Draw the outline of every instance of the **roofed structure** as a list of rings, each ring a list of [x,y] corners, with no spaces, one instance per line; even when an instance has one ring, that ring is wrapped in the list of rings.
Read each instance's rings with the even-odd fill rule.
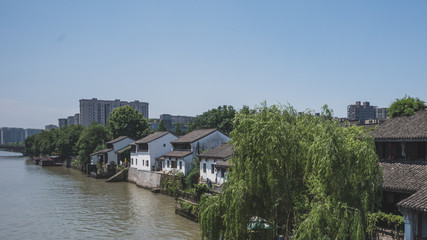
[[[171,132],[166,131],[162,131],[160,132],[156,132],[149,135],[135,142],[136,144],[140,144],[147,143],[151,142],[161,137],[166,135]]]
[[[410,209],[421,212],[426,213],[427,213],[427,187],[424,187],[418,191],[410,196],[408,198],[404,199],[397,204],[400,207],[404,207],[402,208]]]
[[[170,152],[165,154],[161,157],[168,157],[181,158],[192,154],[194,152],[188,151],[172,151]]]
[[[108,142],[105,143],[107,144],[113,144],[122,140],[128,137],[126,136],[121,136]]]
[[[406,193],[412,194],[420,190],[427,185],[427,165],[425,164],[394,163],[386,163],[382,162],[380,165],[382,169],[383,173],[383,189],[387,191]]]
[[[205,129],[195,130],[187,134],[172,142],[172,144],[175,143],[191,143],[196,141],[218,130],[214,128],[212,129]]]
[[[233,152],[233,146],[228,144],[223,144],[218,147],[211,149],[202,154],[199,155],[199,157],[210,158],[218,158],[227,159],[232,156]]]
[[[417,111],[414,115],[410,116],[404,116],[388,119],[384,122],[380,124],[378,128],[373,131],[373,134],[377,142],[378,141],[391,141],[389,140],[398,141],[404,140],[407,141],[427,141],[427,108],[424,109]]]

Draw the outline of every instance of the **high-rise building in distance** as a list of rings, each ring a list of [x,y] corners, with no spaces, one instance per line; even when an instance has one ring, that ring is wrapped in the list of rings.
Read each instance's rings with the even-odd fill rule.
[[[128,105],[132,107],[142,114],[145,118],[149,119],[148,109],[149,111],[149,104],[146,102],[133,101],[133,102],[122,101],[118,99],[114,100],[98,100],[96,97],[91,99],[80,99],[80,122],[83,126],[87,126],[94,122],[100,123],[105,126],[107,123],[108,118],[111,113],[115,108]]]
[[[379,119],[383,120],[387,118],[388,110],[387,108],[379,108],[376,106],[372,106],[371,107],[370,102],[363,102],[363,104],[362,105],[360,101],[355,101],[357,102],[353,105],[348,105],[347,110],[347,118],[350,120],[360,120],[363,124],[366,120]]]

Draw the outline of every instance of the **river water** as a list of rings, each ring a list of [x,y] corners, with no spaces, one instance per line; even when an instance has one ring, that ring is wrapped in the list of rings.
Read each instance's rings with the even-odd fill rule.
[[[106,183],[102,180],[87,177],[77,170],[60,167],[42,167],[32,164],[31,160],[13,153],[4,152],[0,151],[0,239],[200,239],[199,225],[174,213],[174,199],[160,194],[155,194],[130,183]]]

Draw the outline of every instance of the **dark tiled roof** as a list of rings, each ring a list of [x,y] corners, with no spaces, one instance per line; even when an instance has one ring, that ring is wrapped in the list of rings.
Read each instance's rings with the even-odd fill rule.
[[[183,136],[176,140],[172,141],[172,143],[191,143],[196,141],[218,130],[216,129],[201,129],[199,130],[195,130]]]
[[[427,139],[427,109],[418,110],[414,115],[406,117],[397,117],[389,119],[379,125],[378,128],[373,131],[373,134],[376,140],[397,139],[413,139],[411,140],[420,139]]]
[[[383,173],[383,189],[387,191],[399,192],[408,193],[414,193],[423,188],[425,184],[427,187],[427,165],[423,164],[397,163],[380,163]]]
[[[168,153],[163,155],[162,157],[171,157],[182,158],[189,155],[193,153],[194,152],[188,151],[172,151]]]
[[[207,151],[204,153],[199,155],[199,157],[201,157],[208,158],[206,157],[215,158],[220,158],[225,159],[230,158],[233,152],[233,146],[231,145],[225,144],[221,144],[221,145],[217,147]]]
[[[221,162],[217,162],[215,165],[216,167],[221,168],[227,168],[232,167],[232,165],[230,161],[223,161]]]
[[[135,143],[140,144],[144,143],[148,143],[155,140],[168,134],[170,132],[166,131],[161,131],[163,132],[156,132],[145,137],[135,142]]]
[[[92,156],[93,155],[97,155],[102,153],[106,153],[114,150],[112,149],[107,148],[102,150],[101,150],[97,152],[90,154]]]
[[[422,212],[427,213],[427,186],[425,187],[424,187],[420,190],[408,197],[409,198],[404,199],[397,204],[397,206],[402,207],[407,209],[411,209]]]
[[[105,143],[107,144],[113,144],[122,140],[128,137],[126,136],[121,136],[108,142]]]
[[[131,150],[131,146],[127,145],[129,146],[126,146],[114,152],[120,154],[128,150]]]

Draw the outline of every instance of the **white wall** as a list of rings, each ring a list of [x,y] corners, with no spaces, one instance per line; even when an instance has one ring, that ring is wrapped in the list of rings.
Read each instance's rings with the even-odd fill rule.
[[[172,171],[183,172],[186,176],[192,167],[192,160],[193,162],[192,154],[189,155],[183,158],[171,158],[165,157],[163,168],[164,171]],[[172,168],[172,166],[171,162],[173,161],[177,161],[177,163],[176,168]],[[170,162],[169,166],[168,168],[167,163],[168,159]],[[182,163],[182,167],[180,170],[180,161]]]
[[[217,172],[213,165],[217,162],[223,162],[222,160],[210,158],[201,158],[200,165],[200,176],[202,181],[205,181],[209,178],[213,183],[218,183],[217,179],[220,174],[217,177]],[[203,165],[206,164],[206,172],[203,172]],[[212,174],[212,169],[214,169],[213,172]]]
[[[168,133],[168,134],[152,141],[148,143],[148,152],[137,152],[138,154],[138,164],[137,169],[140,170],[151,171],[154,166],[155,169],[156,162],[156,158],[160,157],[165,154],[171,151],[172,147],[171,142],[179,138],[170,133]],[[147,160],[148,162],[148,167],[147,164]]]
[[[216,183],[217,185],[221,185],[226,182],[226,177],[228,173],[228,169],[224,169],[225,173],[224,171],[224,177],[221,177],[221,170],[220,168],[218,172],[217,170],[217,176],[216,180],[217,179]]]
[[[133,168],[137,168],[136,163],[136,161],[135,161],[137,158],[138,154],[135,152],[131,152],[131,159],[129,160],[130,162],[130,167]]]

